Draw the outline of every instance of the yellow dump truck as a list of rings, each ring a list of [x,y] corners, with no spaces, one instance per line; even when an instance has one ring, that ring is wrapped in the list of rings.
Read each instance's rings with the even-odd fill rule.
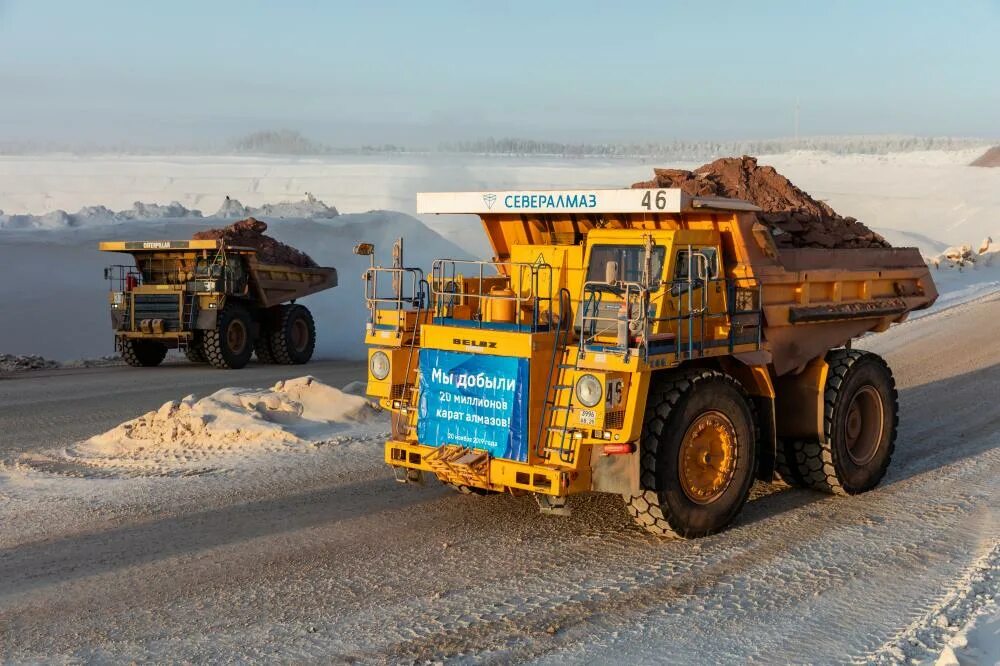
[[[478,214],[496,254],[492,261],[435,260],[428,274],[397,259],[388,268],[376,265],[371,244],[356,247],[357,254],[373,255],[366,274],[368,390],[392,415],[392,436],[385,446],[385,459],[402,481],[419,481],[427,472],[464,493],[533,493],[543,512],[566,513],[568,496],[594,491],[621,494],[634,521],[652,533],[697,537],[729,526],[744,505],[754,480],[780,477],[792,484],[840,494],[856,494],[877,486],[889,464],[897,432],[897,394],[890,369],[880,356],[850,348],[852,338],[884,329],[934,302],[937,293],[928,270],[916,249],[777,249],[768,230],[756,221],[756,206],[740,200],[692,197],[675,188],[534,192],[429,193],[417,195],[420,214]]]
[[[219,240],[102,241],[99,250],[133,255],[134,263],[113,265],[105,269],[105,277],[110,283],[109,304],[116,349],[128,364],[136,367],[160,365],[169,349],[182,349],[192,362],[208,363],[218,368],[243,368],[255,352],[259,361],[266,363],[301,364],[311,359],[315,344],[315,325],[310,311],[295,300],[337,285],[337,274],[335,268],[308,268],[260,263],[255,248],[229,245]]]

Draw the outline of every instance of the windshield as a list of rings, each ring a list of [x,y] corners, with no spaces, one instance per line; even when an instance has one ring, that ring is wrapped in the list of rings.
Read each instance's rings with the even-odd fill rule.
[[[606,278],[607,263],[614,261],[618,263],[618,279],[625,282],[642,283],[643,278],[644,246],[640,245],[594,245],[591,251],[591,256],[587,276],[587,281],[596,282],[603,282]],[[646,288],[654,290],[659,287],[664,266],[665,250],[664,246],[654,246],[652,252],[651,273]]]

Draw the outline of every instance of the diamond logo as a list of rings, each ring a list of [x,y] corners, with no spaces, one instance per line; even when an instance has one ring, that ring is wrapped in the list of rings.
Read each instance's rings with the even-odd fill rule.
[[[492,193],[487,193],[482,195],[482,198],[487,208],[491,210],[497,199],[496,194]]]

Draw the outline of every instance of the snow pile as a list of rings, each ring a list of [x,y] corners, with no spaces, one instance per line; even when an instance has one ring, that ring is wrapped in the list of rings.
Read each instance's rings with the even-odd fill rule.
[[[104,356],[96,358],[79,359],[63,362],[48,359],[42,356],[30,354],[24,355],[0,354],[0,373],[61,368],[79,368],[106,367],[125,364],[118,356]]]
[[[1000,247],[992,245],[992,239],[988,237],[977,246],[964,244],[945,248],[941,251],[930,255],[925,254],[924,259],[932,269],[932,277],[940,295],[934,305],[927,310],[914,313],[911,317],[923,316],[1000,290]]]
[[[45,358],[41,356],[29,354],[24,355],[0,354],[0,373],[53,368],[59,367],[60,363]]]
[[[199,400],[193,395],[165,403],[159,408],[67,449],[64,455],[65,461],[91,468],[133,469],[155,474],[174,472],[193,463],[204,463],[206,459],[235,454],[264,453],[369,435],[381,429],[384,418],[366,398],[346,393],[308,376],[278,382],[271,389],[225,388]]]
[[[339,211],[334,207],[326,204],[307,192],[303,201],[281,202],[276,204],[266,203],[258,207],[251,207],[245,206],[238,200],[227,197],[216,213],[214,217],[229,218],[266,217],[277,218],[330,219],[339,215]]]
[[[136,201],[129,209],[114,211],[102,205],[83,207],[75,213],[58,210],[40,215],[24,214],[7,214],[0,210],[0,229],[19,230],[53,230],[114,225],[137,220],[157,220],[204,219],[203,213],[199,210],[188,208],[176,201],[164,205]],[[299,201],[287,201],[274,204],[266,203],[258,207],[248,207],[228,197],[214,217],[225,218],[243,218],[251,216],[279,218],[329,219],[339,215],[337,209],[317,199],[307,192],[306,198]]]
[[[104,206],[85,206],[75,213],[58,210],[41,215],[18,214],[4,214],[0,211],[0,229],[43,230],[51,230],[116,224],[136,220],[202,218],[202,213],[197,210],[191,210],[176,202],[164,205],[135,202],[132,208],[115,212]]]

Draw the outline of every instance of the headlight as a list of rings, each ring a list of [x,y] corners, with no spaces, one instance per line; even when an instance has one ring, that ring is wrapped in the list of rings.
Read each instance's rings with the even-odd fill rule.
[[[600,382],[594,375],[586,374],[581,377],[577,382],[575,391],[577,399],[586,407],[594,407],[601,401],[602,395],[602,387]]]
[[[370,357],[370,370],[373,376],[379,380],[383,380],[388,376],[390,369],[390,361],[388,356],[382,351],[377,351]]]

